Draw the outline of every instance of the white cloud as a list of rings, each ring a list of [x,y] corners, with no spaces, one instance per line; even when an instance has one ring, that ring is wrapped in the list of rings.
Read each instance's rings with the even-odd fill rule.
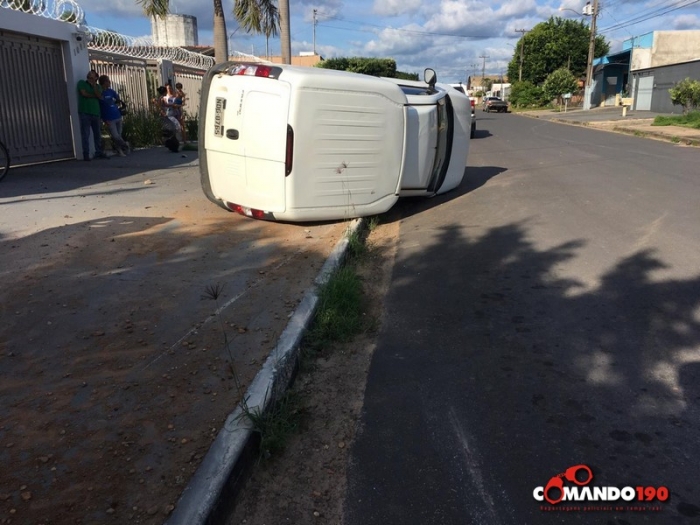
[[[409,14],[415,12],[420,8],[422,3],[421,0],[375,0],[372,9],[372,13],[382,16],[397,16],[405,14]]]
[[[672,20],[669,26],[675,30],[685,30],[696,29],[700,28],[700,18],[696,15],[681,15]]]
[[[116,18],[125,17],[129,18],[143,16],[143,8],[133,0],[115,0],[111,2],[106,2],[99,0],[82,0],[78,3],[84,11],[89,21],[90,14],[105,15],[110,15]]]
[[[313,18],[313,10],[316,9],[316,16],[318,21],[322,21],[338,17],[342,12],[344,5],[342,0],[295,0],[290,6],[290,11],[297,14],[301,13],[305,22],[312,22]]]
[[[377,39],[371,40],[363,46],[364,52],[371,56],[391,56],[395,54],[417,53],[425,49],[426,43],[425,39],[415,37],[403,31],[391,28],[381,30],[377,34]],[[419,26],[412,25],[401,28],[418,31],[422,30]]]

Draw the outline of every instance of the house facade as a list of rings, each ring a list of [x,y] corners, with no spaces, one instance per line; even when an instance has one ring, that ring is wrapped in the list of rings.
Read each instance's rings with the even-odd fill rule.
[[[668,90],[684,78],[700,79],[700,30],[685,30],[681,31],[657,31],[634,37],[623,42],[622,50],[594,60],[593,87],[591,93],[591,106],[611,106],[619,103],[619,95],[633,98],[632,108],[638,110],[647,110],[664,113],[680,113],[681,109],[671,103]]]

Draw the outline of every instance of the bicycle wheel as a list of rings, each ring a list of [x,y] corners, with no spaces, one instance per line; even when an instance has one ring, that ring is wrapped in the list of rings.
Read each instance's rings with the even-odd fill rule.
[[[4,144],[0,141],[0,180],[2,180],[5,176],[9,170],[10,160],[9,154],[7,149]]]

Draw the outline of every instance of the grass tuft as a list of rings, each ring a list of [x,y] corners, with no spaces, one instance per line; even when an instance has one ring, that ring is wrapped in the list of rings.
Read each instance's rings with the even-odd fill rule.
[[[245,401],[242,404],[243,415],[248,418],[251,423],[253,431],[260,435],[260,457],[267,459],[283,451],[289,438],[299,427],[301,416],[301,404],[298,394],[289,390],[278,402],[269,407],[267,411],[263,411],[258,407],[250,409]]]
[[[373,232],[379,225],[380,224],[380,220],[379,216],[372,216],[367,219],[367,227],[369,232]]]
[[[335,342],[347,342],[364,329],[362,310],[362,289],[361,280],[352,266],[344,266],[334,273],[320,291],[318,309],[314,322],[305,339],[306,346],[317,351]]]
[[[668,126],[672,125],[686,127],[696,129],[700,129],[700,111],[692,111],[685,115],[673,116],[656,116],[652,124],[654,126]]]

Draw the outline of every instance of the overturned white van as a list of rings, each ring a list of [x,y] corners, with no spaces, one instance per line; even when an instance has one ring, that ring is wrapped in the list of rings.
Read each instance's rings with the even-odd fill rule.
[[[459,186],[464,174],[469,144],[469,99],[460,93],[434,82],[434,72],[427,70],[427,82],[411,82],[315,68],[228,62],[214,67],[206,74],[201,91],[199,142],[201,182],[204,193],[213,202],[227,209],[260,219],[292,221],[332,220],[372,215],[387,211],[401,195],[434,195]]]

